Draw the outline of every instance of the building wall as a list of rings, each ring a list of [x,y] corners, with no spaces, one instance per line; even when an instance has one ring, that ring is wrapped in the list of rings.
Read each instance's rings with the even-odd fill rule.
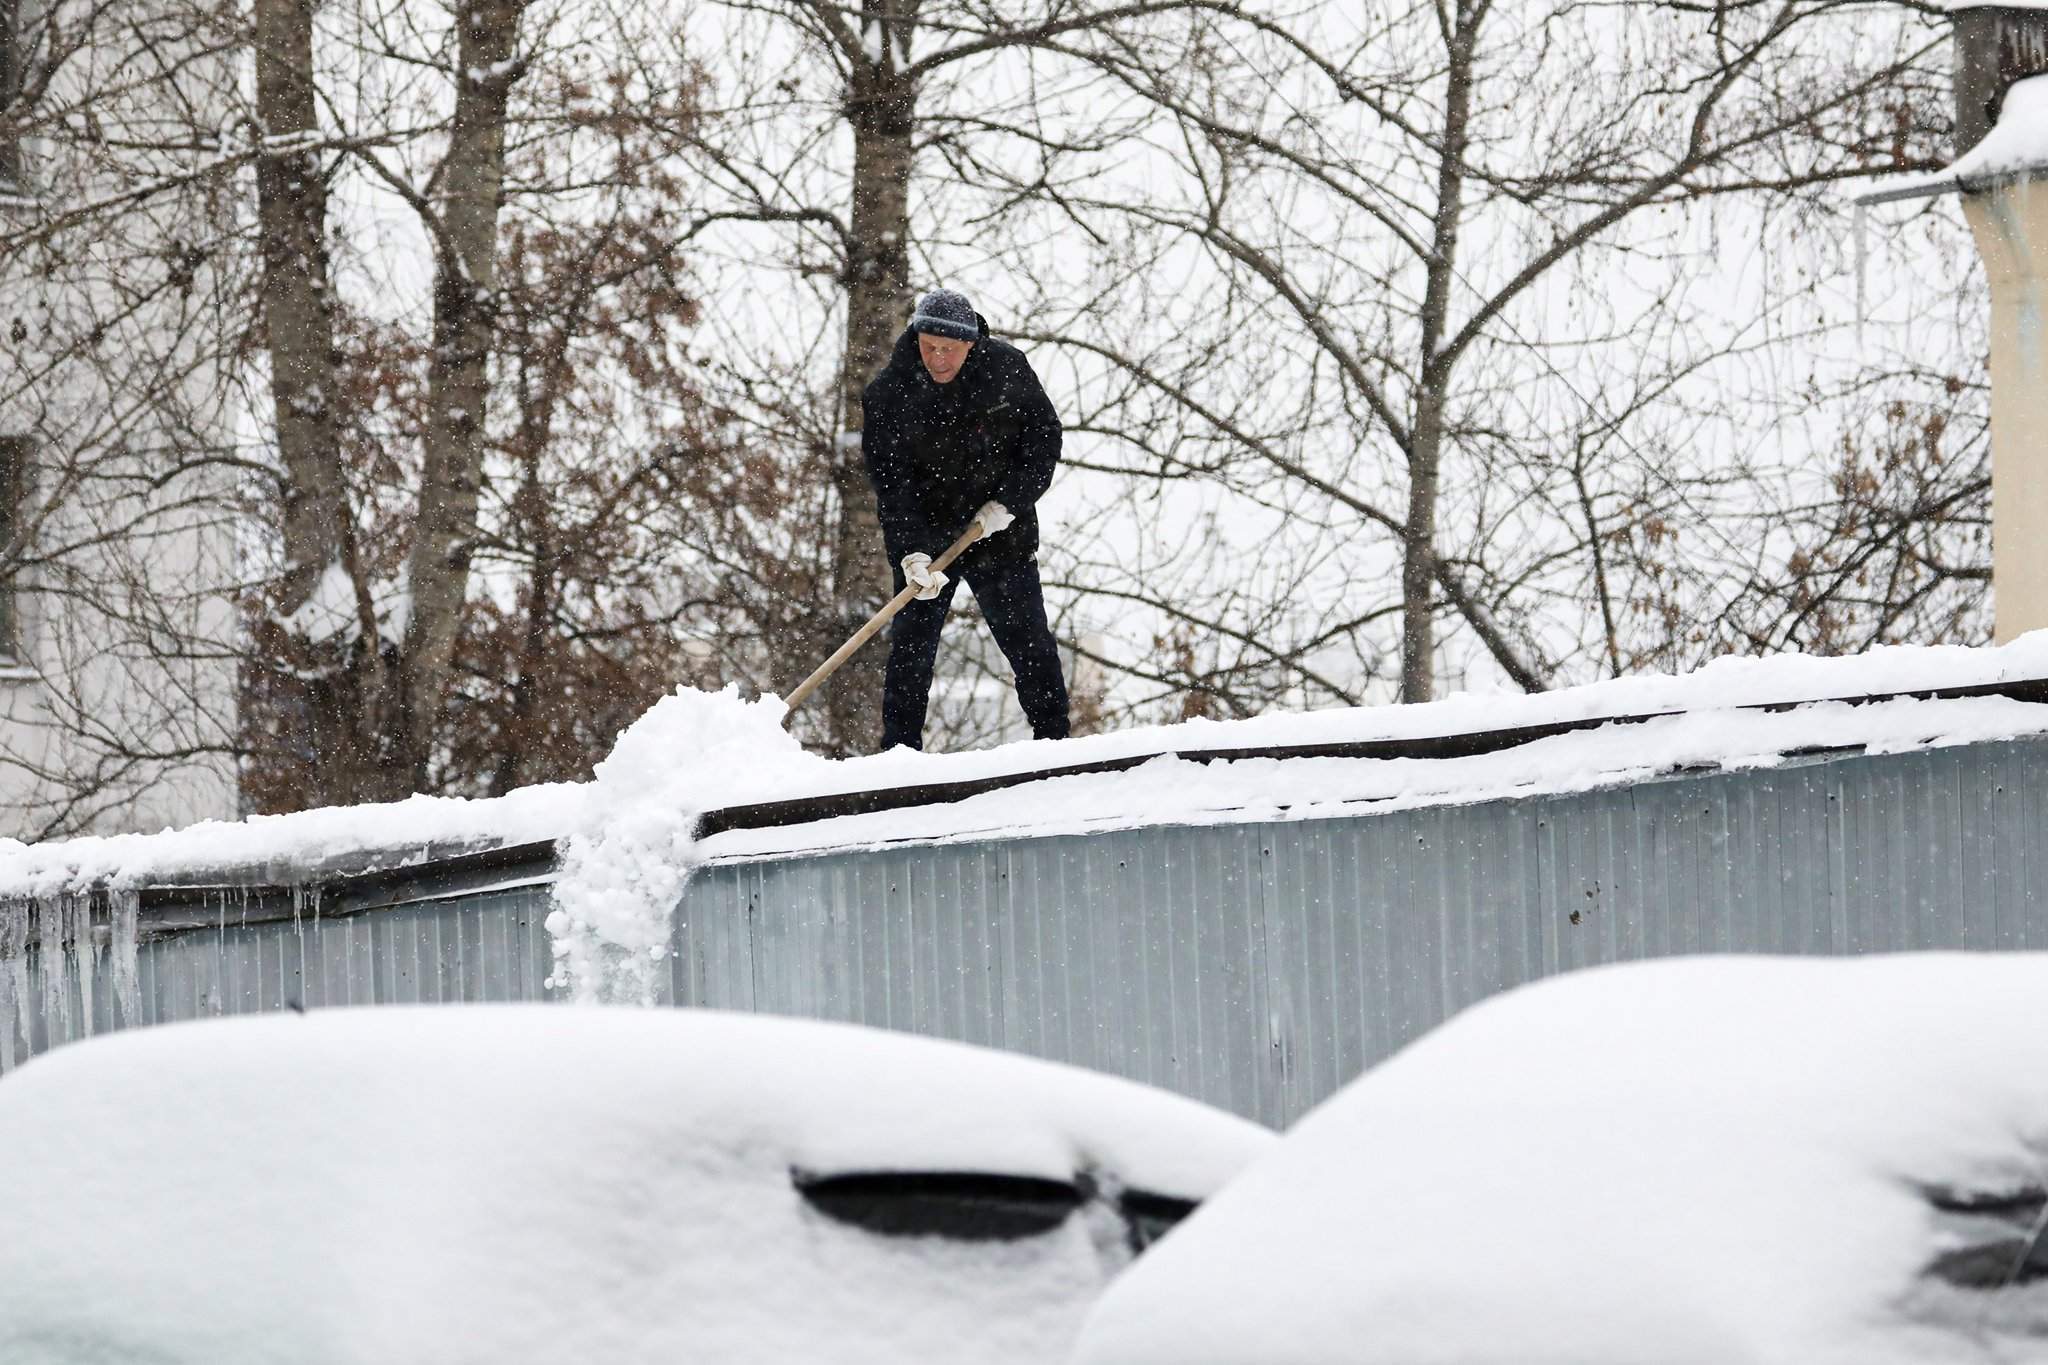
[[[1775,770],[1676,777],[1607,791],[1313,821],[1149,829],[729,863],[699,870],[676,917],[671,1002],[854,1021],[1021,1051],[1156,1083],[1272,1124],[1284,1124],[1453,1012],[1518,983],[1597,963],[1701,952],[1840,954],[1941,948],[2048,949],[2048,739],[1790,763]],[[228,893],[154,939],[146,899],[140,911],[145,939],[128,963],[102,923],[97,937],[46,906],[17,921],[13,952],[0,914],[0,1068],[52,1044],[112,1027],[289,1008],[549,999],[545,884],[453,892],[427,868],[408,902],[402,886],[368,910],[308,891],[283,908]],[[51,923],[59,940],[92,942],[83,974],[77,949],[39,950]]]
[[[226,752],[235,732],[235,484],[229,382],[235,336],[248,319],[235,305],[234,226],[225,177],[205,170],[218,154],[193,148],[188,122],[202,117],[208,80],[232,80],[225,62],[193,56],[208,36],[152,17],[192,11],[145,0],[110,9],[54,0],[68,35],[86,40],[66,61],[44,107],[71,110],[69,126],[93,118],[106,135],[98,144],[59,136],[56,122],[23,142],[20,183],[0,196],[0,437],[27,438],[32,462],[5,519],[17,534],[0,540],[0,588],[14,597],[15,637],[0,644],[0,835],[31,840],[59,833],[142,831],[237,813],[234,771]],[[110,146],[154,142],[180,150],[111,152]],[[27,22],[40,22],[45,5],[22,6]],[[161,69],[179,72],[175,82],[149,79]]]

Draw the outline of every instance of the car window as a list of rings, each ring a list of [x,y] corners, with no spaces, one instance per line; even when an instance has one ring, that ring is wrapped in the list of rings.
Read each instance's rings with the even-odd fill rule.
[[[1079,1183],[1034,1177],[972,1172],[873,1172],[821,1176],[798,1172],[792,1176],[805,1201],[826,1216],[879,1234],[895,1236],[941,1236],[965,1240],[1014,1240],[1049,1232],[1063,1223],[1092,1193]]]
[[[1999,1290],[2048,1279],[2048,1187],[2024,1186],[2004,1191],[1932,1189],[1925,1193],[1935,1212],[1938,1235],[1947,1245],[1925,1269],[1930,1277],[1964,1289]]]
[[[1130,1245],[1134,1255],[1141,1252],[1181,1222],[1195,1210],[1198,1201],[1128,1189],[1120,1197],[1119,1204],[1130,1232]]]

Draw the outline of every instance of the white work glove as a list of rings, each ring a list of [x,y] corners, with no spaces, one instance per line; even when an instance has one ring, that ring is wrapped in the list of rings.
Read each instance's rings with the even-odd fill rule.
[[[931,569],[931,555],[919,552],[904,556],[901,565],[907,583],[919,589],[915,597],[920,600],[929,600],[937,597],[948,578],[946,574]]]
[[[983,538],[991,537],[1011,525],[1015,519],[1014,515],[999,502],[991,501],[984,504],[975,515],[974,520],[982,526]]]

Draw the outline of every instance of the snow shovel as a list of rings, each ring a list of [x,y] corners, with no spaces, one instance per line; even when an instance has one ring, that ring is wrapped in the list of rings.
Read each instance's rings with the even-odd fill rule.
[[[863,645],[877,633],[906,605],[917,595],[918,587],[907,583],[904,588],[885,604],[851,637],[794,690],[786,701],[785,724],[798,706]],[[931,570],[943,572],[983,534],[981,523],[975,520],[954,543],[931,563]]]

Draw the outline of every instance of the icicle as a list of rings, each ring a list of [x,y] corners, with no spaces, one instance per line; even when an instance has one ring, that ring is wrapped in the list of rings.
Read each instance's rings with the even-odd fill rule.
[[[1867,307],[1866,301],[1868,252],[1867,234],[1868,230],[1868,205],[1858,201],[1853,208],[1853,241],[1856,335],[1858,350],[1862,351]]]
[[[28,930],[29,904],[26,900],[12,897],[0,901],[0,1074],[13,1069],[17,1062],[16,1035],[18,1027],[23,1046],[29,1041],[28,992],[26,953]]]
[[[67,891],[37,897],[37,955],[41,981],[41,1003],[48,1047],[70,1040],[70,1014],[63,938],[71,896]]]
[[[72,946],[72,958],[79,984],[80,1013],[78,1036],[85,1039],[91,1036],[95,1026],[94,995],[94,974],[98,953],[92,926],[92,896],[90,892],[82,892],[70,898],[68,933]]]
[[[110,937],[109,946],[110,986],[113,993],[113,1005],[118,1011],[117,1027],[134,1027],[142,1022],[140,1015],[138,957],[140,892],[133,888],[110,889]]]

